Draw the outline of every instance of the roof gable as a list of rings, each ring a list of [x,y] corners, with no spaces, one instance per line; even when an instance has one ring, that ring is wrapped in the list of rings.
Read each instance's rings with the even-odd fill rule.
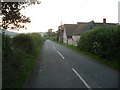
[[[76,24],[64,24],[64,28],[66,31],[66,35],[68,36],[72,36],[72,35],[74,31],[74,29],[75,31],[78,25]]]
[[[66,34],[67,36],[78,35],[82,33],[83,32],[93,29],[94,27],[106,25],[117,25],[114,23],[101,23],[92,21],[90,22],[77,22],[77,24],[64,24],[64,29],[66,30]]]
[[[81,22],[83,23],[78,23],[78,26],[74,32],[73,35],[78,35],[83,32],[87,31],[93,28],[94,26],[94,22],[92,21],[88,23],[86,22],[87,23],[83,22],[85,23]]]
[[[108,25],[118,25],[115,23],[100,23],[96,22],[95,25],[95,26],[99,26]]]
[[[78,26],[74,32],[73,31],[73,35],[77,35],[84,31],[86,29],[87,23],[86,24],[82,24],[78,25]]]

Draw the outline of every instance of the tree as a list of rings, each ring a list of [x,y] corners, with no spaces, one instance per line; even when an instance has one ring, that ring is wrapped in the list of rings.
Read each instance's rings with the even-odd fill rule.
[[[38,0],[21,0],[23,1],[19,0],[18,2],[2,2],[2,29],[15,28],[19,29],[20,28],[24,28],[25,26],[21,24],[26,23],[30,23],[31,22],[30,18],[25,16],[20,13],[21,8],[22,9],[26,9],[25,8],[31,5],[40,4],[40,1]],[[3,0],[5,1],[7,0]]]

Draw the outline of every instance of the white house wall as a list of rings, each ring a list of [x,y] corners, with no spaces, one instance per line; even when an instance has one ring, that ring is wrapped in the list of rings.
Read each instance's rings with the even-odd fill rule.
[[[62,41],[62,39],[63,38],[59,37],[59,41]]]
[[[68,44],[71,45],[73,45],[73,39],[71,38],[68,39]]]
[[[75,35],[77,36],[72,36],[73,42],[72,40],[73,45],[77,46],[80,38],[80,35]]]
[[[67,43],[67,38],[66,33],[66,29],[64,29],[63,36],[63,43]]]

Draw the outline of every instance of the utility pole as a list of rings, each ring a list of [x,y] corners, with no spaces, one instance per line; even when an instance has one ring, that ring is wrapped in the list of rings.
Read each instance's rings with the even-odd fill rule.
[[[118,22],[120,26],[120,0],[118,3]]]

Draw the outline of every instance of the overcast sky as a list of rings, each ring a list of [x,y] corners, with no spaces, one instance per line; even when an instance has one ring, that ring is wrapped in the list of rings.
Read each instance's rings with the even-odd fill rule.
[[[96,22],[102,22],[104,17],[105,18],[106,18],[108,23],[118,23],[118,1],[120,1],[120,0],[41,0],[41,4],[30,7],[26,9],[25,14],[30,17],[32,21],[29,25],[27,31],[34,32],[45,32],[49,29],[51,28],[55,31],[56,31],[58,27],[61,23],[62,20],[62,24],[73,24],[79,22],[89,22],[93,20]]]

